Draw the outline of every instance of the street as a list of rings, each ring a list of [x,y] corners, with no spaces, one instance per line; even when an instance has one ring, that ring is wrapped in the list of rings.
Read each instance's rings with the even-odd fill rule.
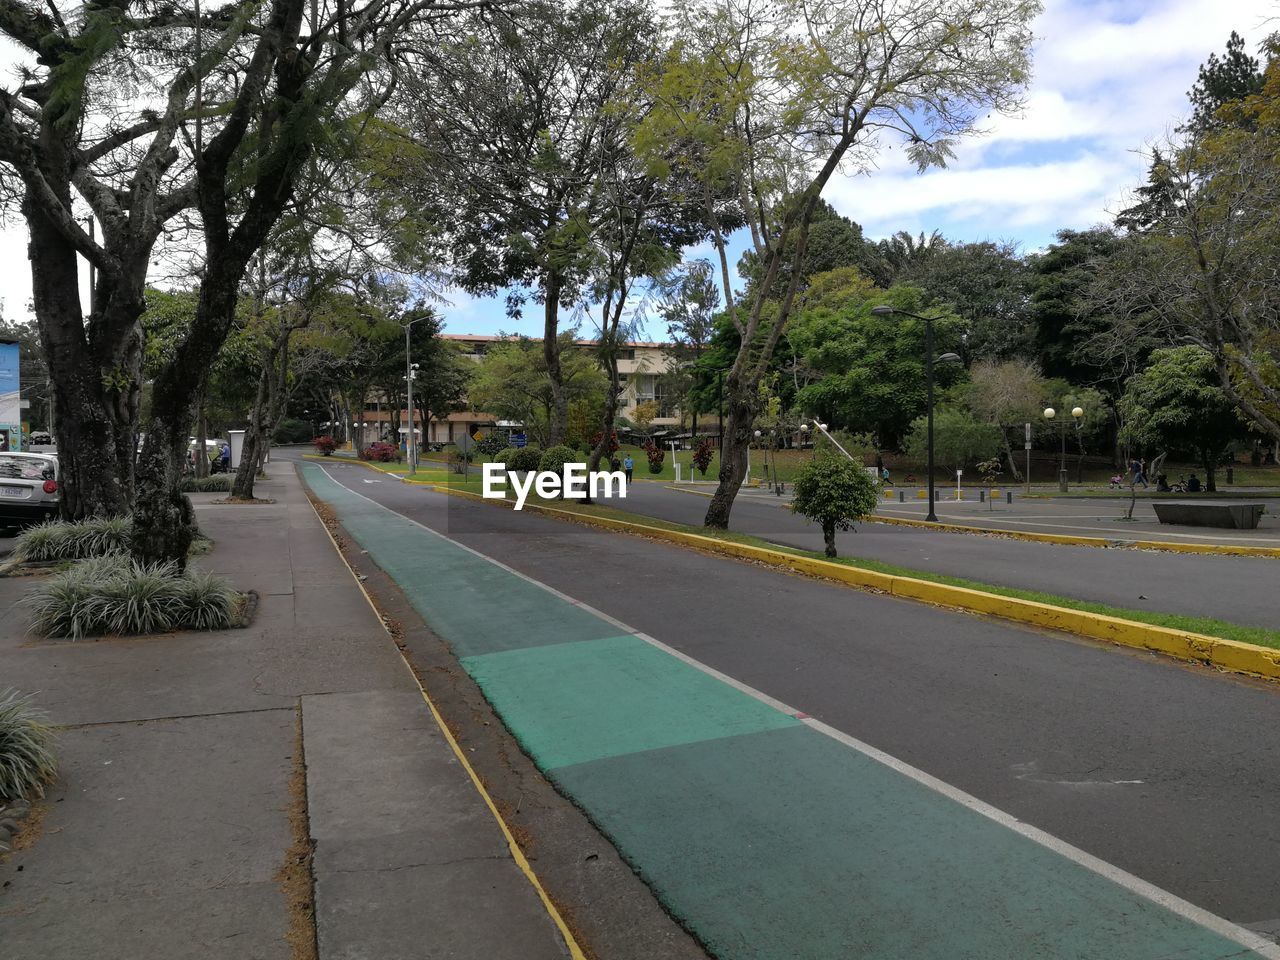
[[[1033,909],[1017,895],[1046,881],[1042,856],[1008,843],[1007,828],[1022,822],[1226,920],[1273,935],[1280,932],[1280,865],[1273,853],[1280,829],[1260,814],[1263,794],[1280,774],[1280,700],[1272,687],[1121,650],[805,579],[672,547],[374,479],[356,464],[303,465],[305,480],[460,656],[530,755],[601,824],[676,916],[708,942],[764,943],[752,957],[819,927],[878,956],[902,956],[906,937],[913,956],[1151,956],[1158,941],[1183,956],[1220,956],[1195,930],[1135,907],[1127,887],[1091,887],[1100,874],[1048,871],[1059,897],[1038,889],[1051,917]],[[800,725],[706,687],[636,649],[624,633],[649,636],[727,679],[799,714]],[[967,818],[969,807],[882,777],[884,770],[851,742],[941,781],[943,789],[991,805],[1009,819],[993,836]],[[578,602],[552,604],[519,577],[531,577]],[[394,515],[400,514],[450,538],[442,541]],[[850,919],[851,892],[868,904]],[[1004,891],[978,906],[964,896]],[[869,836],[889,860],[870,856]],[[974,925],[955,921],[981,907]],[[593,621],[583,603],[611,619]]]
[[[1274,591],[1280,571],[1277,559],[1183,554],[1051,544],[866,522],[858,525],[856,531],[836,535],[840,555],[877,560],[1000,586],[1010,586],[1121,607],[1211,617],[1239,624],[1269,627],[1275,623]],[[792,513],[778,497],[750,492],[739,496],[731,516],[731,528],[780,544],[822,551],[822,533],[815,525]],[[700,526],[707,506],[707,497],[655,483],[634,483],[625,498],[609,505],[645,516]]]

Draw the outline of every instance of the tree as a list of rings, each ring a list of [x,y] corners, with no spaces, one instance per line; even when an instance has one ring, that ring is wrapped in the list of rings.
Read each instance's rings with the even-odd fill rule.
[[[1194,112],[1186,128],[1196,132],[1209,132],[1224,125],[1241,124],[1249,126],[1247,116],[1239,113],[1229,116],[1222,116],[1222,108],[1227,105],[1240,103],[1253,96],[1263,93],[1265,86],[1265,76],[1259,69],[1258,60],[1246,54],[1244,40],[1233,30],[1222,58],[1213,53],[1199,69],[1197,81],[1188,93]]]
[[[138,494],[133,511],[132,552],[139,561],[184,564],[193,535],[191,506],[178,484],[190,424],[209,369],[231,329],[241,284],[250,262],[297,194],[308,159],[325,149],[347,158],[357,150],[354,134],[383,104],[400,73],[402,42],[412,26],[428,42],[436,20],[450,17],[458,6],[450,0],[370,0],[354,3],[343,0],[274,0],[240,83],[225,92],[230,105],[205,140],[198,125],[193,161],[192,196],[199,219],[199,241],[203,262],[199,298],[190,333],[152,384],[154,401],[138,457]]]
[[[719,261],[726,310],[739,335],[739,351],[723,380],[728,415],[718,487],[704,520],[708,526],[725,528],[745,473],[760,381],[767,371],[799,294],[810,229],[823,191],[837,171],[870,167],[880,137],[897,136],[920,169],[946,161],[953,139],[970,131],[978,117],[1015,107],[1029,68],[1030,22],[1040,7],[1032,0],[836,0],[821,5],[795,0],[766,4],[713,0],[676,8],[679,37],[653,80],[653,101],[642,139],[656,170],[681,170],[702,186],[713,245]],[[740,302],[730,278],[726,233],[709,199],[727,186],[739,200],[739,214],[748,224],[758,272]],[[787,277],[781,297],[775,296],[778,278]]]
[[[969,412],[957,407],[943,407],[934,412],[934,459],[952,473],[977,460],[990,458],[999,451],[1001,444],[999,429],[992,424],[979,421]],[[913,461],[923,463],[927,461],[927,418],[922,416],[913,421],[905,442],[906,451]]]
[[[659,285],[660,295],[658,310],[674,348],[673,352],[674,368],[666,372],[668,393],[684,397],[685,401],[682,405],[692,416],[691,432],[696,437],[698,406],[692,398],[693,377],[688,371],[699,363],[714,334],[714,317],[720,300],[711,263],[700,259],[661,278]]]
[[[896,446],[915,417],[925,410],[925,326],[920,321],[895,315],[878,317],[871,308],[884,303],[913,313],[935,315],[935,348],[939,353],[959,347],[963,321],[947,311],[926,308],[922,291],[904,286],[881,292],[851,268],[842,268],[813,278],[787,336],[801,363],[820,378],[797,391],[795,404],[800,410],[848,431],[874,433],[882,446]],[[960,373],[954,365],[937,366],[936,375],[944,388]]]
[[[1122,401],[1126,409],[1127,428],[1133,442],[1190,451],[1205,470],[1207,491],[1216,491],[1215,469],[1232,442],[1245,436],[1245,426],[1228,396],[1218,382],[1214,361],[1209,353],[1195,345],[1154,351],[1150,366],[1131,381]]]
[[[847,531],[853,528],[854,523],[872,512],[877,504],[877,487],[864,468],[840,454],[830,453],[815,456],[802,465],[794,478],[791,508],[796,512],[820,524],[823,532],[826,557],[837,557],[835,539],[837,530]]]
[[[1023,478],[1013,451],[1011,434],[1022,434],[1026,423],[1038,424],[1042,415],[1042,406],[1047,394],[1047,385],[1035,364],[1029,360],[1015,359],[1002,362],[980,361],[970,369],[970,381],[964,389],[965,404],[976,418],[999,429],[1010,471],[1016,482]]]
[[[548,436],[557,444],[565,437],[569,400],[567,382],[561,370],[560,310],[575,304],[591,272],[594,239],[612,201],[605,184],[616,152],[625,147],[630,125],[627,110],[617,110],[619,92],[631,84],[636,66],[652,57],[660,34],[651,6],[639,0],[532,0],[505,12],[480,3],[465,19],[459,37],[432,50],[427,70],[406,82],[399,106],[409,135],[424,144],[423,162],[413,171],[424,204],[439,211],[439,222],[451,224],[449,239],[461,284],[472,293],[505,292],[513,316],[532,298],[541,304],[543,317],[541,346],[552,399]]]
[[[520,337],[492,345],[477,368],[468,390],[468,397],[474,409],[485,411],[505,419],[522,423],[538,447],[548,448],[555,445],[550,443],[556,401],[541,344],[528,338]],[[590,351],[575,346],[574,331],[561,332],[562,377],[564,396],[570,401],[581,398],[599,401],[605,389],[605,378]]]
[[[1097,381],[1108,373],[1093,360],[1094,354],[1082,357],[1080,348],[1109,328],[1109,317],[1102,305],[1092,304],[1095,309],[1087,309],[1090,285],[1121,246],[1121,239],[1110,229],[1097,228],[1085,231],[1064,230],[1057,233],[1057,242],[1030,260],[1034,274],[1031,281],[1030,316],[1035,328],[1037,358],[1045,375],[1064,378],[1074,383]]]
[[[34,307],[55,392],[64,515],[123,514],[133,500],[144,338],[140,324],[148,269],[158,237],[185,211],[196,208],[205,243],[201,299],[189,340],[174,353],[175,368],[160,371],[139,467],[153,477],[135,512],[135,546],[143,559],[183,559],[189,510],[176,492],[177,468],[185,449],[193,402],[230,324],[244,266],[289,198],[293,177],[319,137],[316,130],[340,107],[349,107],[351,89],[369,70],[386,68],[386,41],[431,7],[429,2],[310,3],[298,0],[227,4],[199,15],[164,4],[90,4],[81,16],[64,19],[55,6],[8,0],[0,8],[0,31],[33,55],[34,64],[20,88],[0,99],[0,161],[29,229]],[[80,255],[95,271],[87,317],[79,301],[77,275]],[[308,8],[316,19],[302,32]],[[86,230],[83,208],[93,217]]]
[[[974,243],[942,244],[928,256],[900,270],[895,282],[920,288],[927,294],[930,304],[943,304],[966,321],[966,334],[963,349],[965,358],[999,360],[1035,355],[1034,329],[1030,315],[1032,272],[1014,244],[983,241]]]

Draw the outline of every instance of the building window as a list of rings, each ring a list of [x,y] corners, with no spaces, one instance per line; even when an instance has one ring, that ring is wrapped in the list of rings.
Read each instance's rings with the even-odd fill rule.
[[[624,348],[619,350],[618,355],[618,359],[622,360],[635,361],[636,352],[634,348]]]

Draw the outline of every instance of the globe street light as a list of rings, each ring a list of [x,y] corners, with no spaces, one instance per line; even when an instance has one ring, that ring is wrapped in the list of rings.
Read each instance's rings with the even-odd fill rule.
[[[1059,488],[1060,492],[1068,492],[1068,473],[1066,465],[1066,420],[1061,420],[1060,425],[1061,449],[1060,459]],[[1083,408],[1077,406],[1070,410],[1078,433],[1080,429],[1081,418],[1085,415]],[[1051,407],[1046,407],[1043,412],[1044,419],[1051,422],[1056,419],[1056,410]]]
[[[922,316],[887,305],[872,306],[870,313],[877,316],[888,316],[896,314],[913,318],[924,322],[926,333],[925,351],[926,367],[927,446],[928,500],[927,521],[938,522],[935,510],[934,469],[934,377],[933,371],[935,362],[958,362],[962,359],[956,353],[947,353],[935,358],[934,347],[933,322],[939,318]]]

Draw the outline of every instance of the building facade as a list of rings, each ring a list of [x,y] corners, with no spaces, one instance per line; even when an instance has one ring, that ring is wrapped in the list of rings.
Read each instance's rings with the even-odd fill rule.
[[[622,390],[619,400],[619,416],[633,421],[637,405],[648,402],[657,402],[660,411],[669,414],[652,419],[650,426],[659,429],[675,429],[682,423],[678,408],[662,395],[663,375],[670,371],[675,360],[671,344],[630,340],[621,347],[619,359],[619,377]],[[466,357],[478,363],[492,345],[511,338],[462,334],[442,334],[443,339],[456,343]],[[597,342],[589,340],[578,340],[573,344],[577,349],[594,350]],[[490,418],[490,422],[497,423],[496,418]],[[540,344],[540,338],[532,341]]]

